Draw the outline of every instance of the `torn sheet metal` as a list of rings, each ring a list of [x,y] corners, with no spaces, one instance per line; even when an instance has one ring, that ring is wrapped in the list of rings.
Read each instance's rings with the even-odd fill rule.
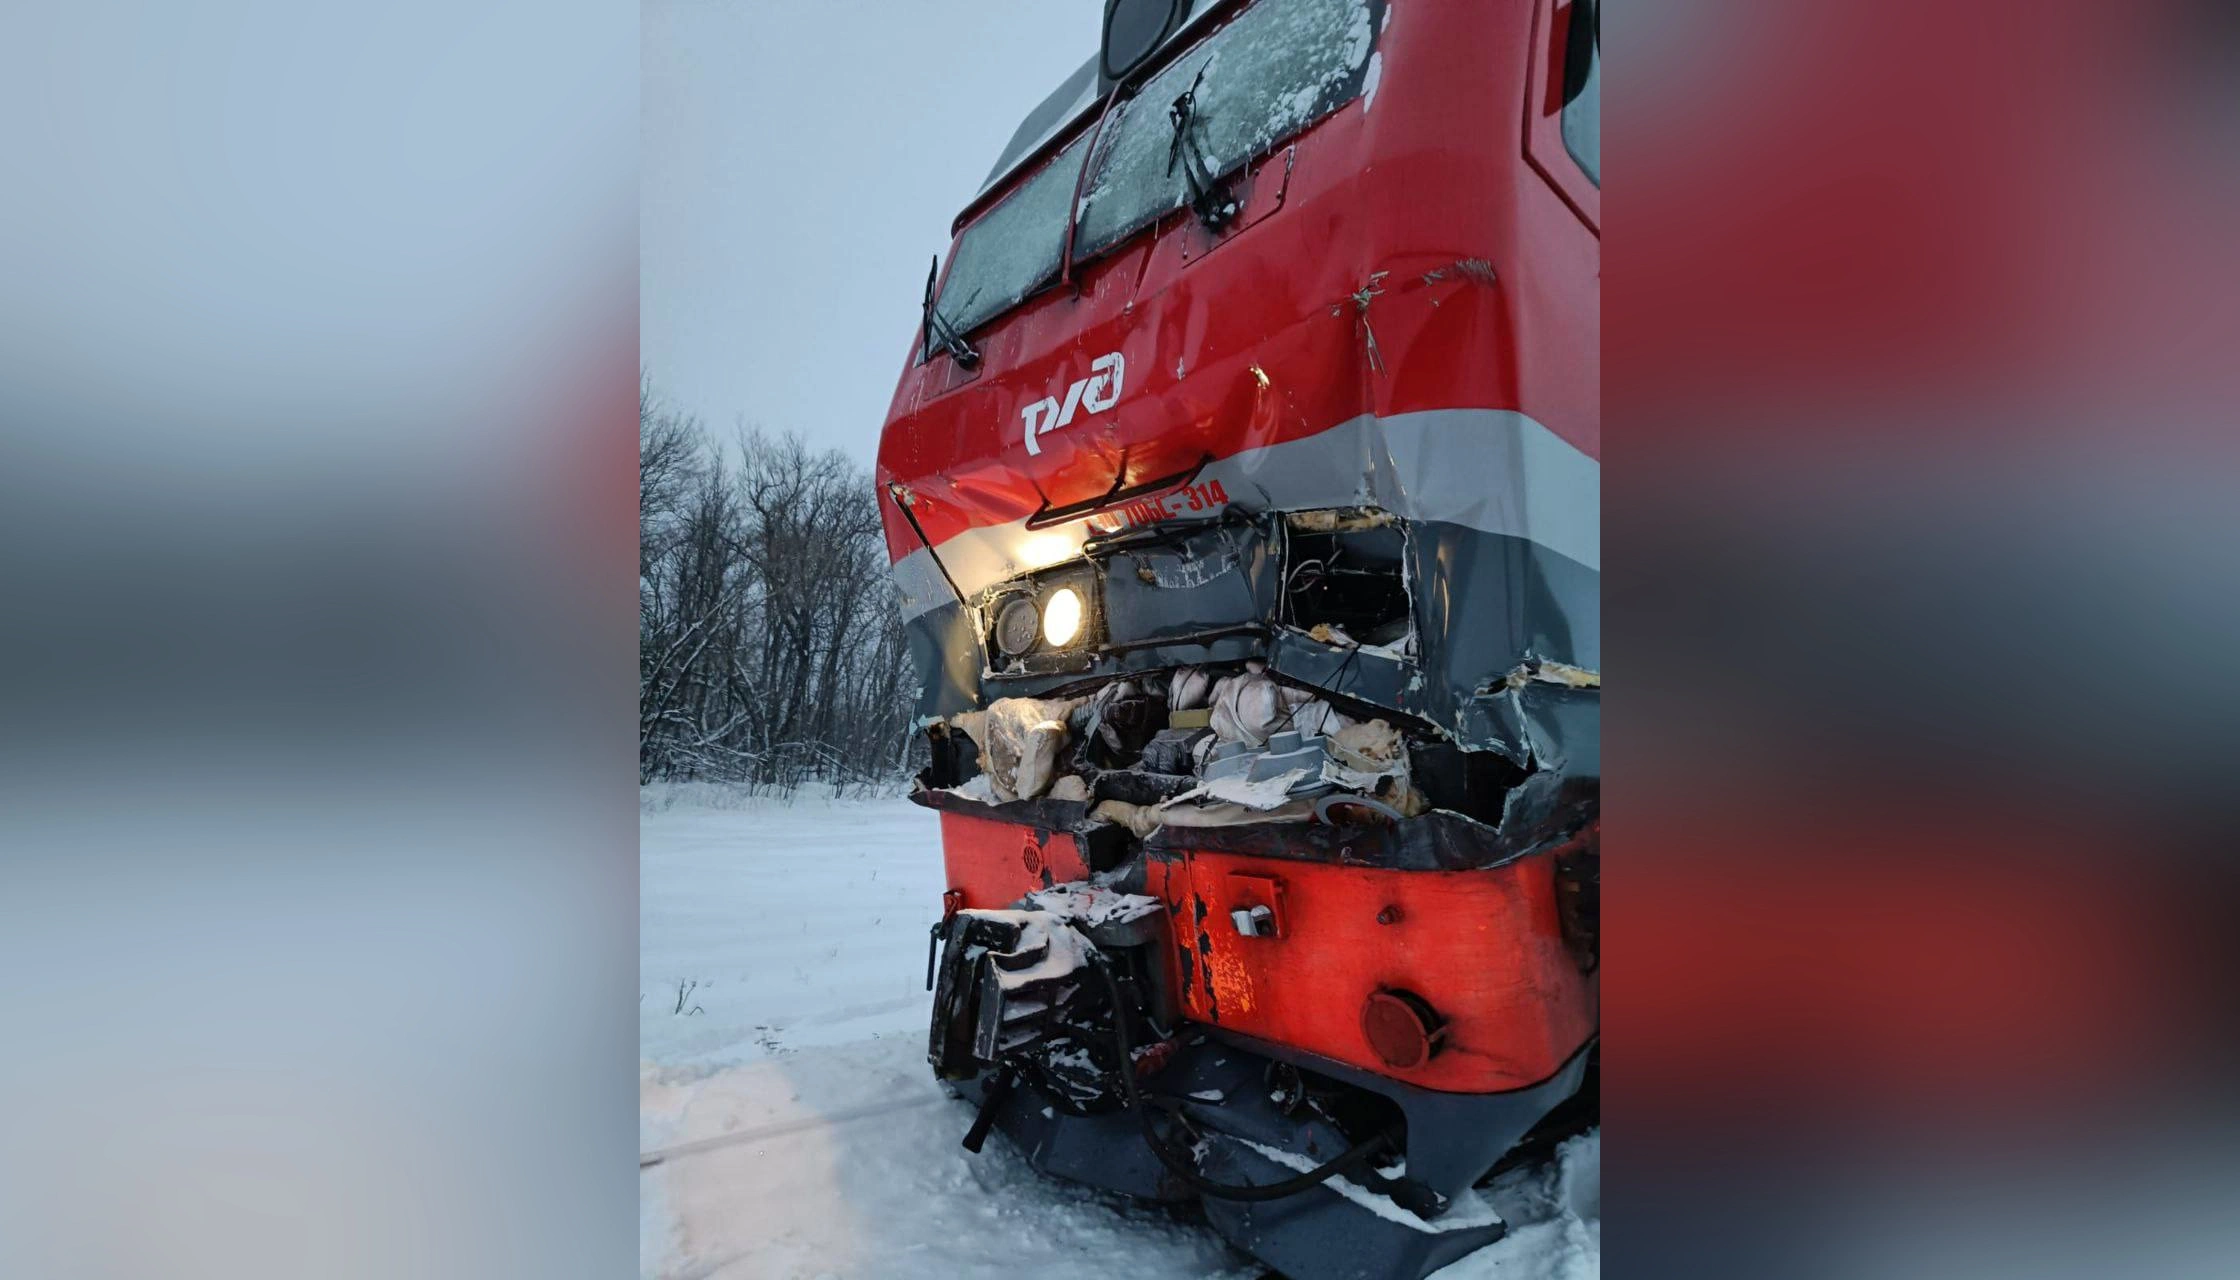
[[[1283,624],[1284,554],[1274,522],[1237,519],[1160,538],[1133,541],[1087,561],[1098,574],[1105,645],[1063,671],[996,674],[977,670],[979,619],[955,605],[922,613],[908,624],[913,654],[929,676],[920,716],[951,716],[1003,697],[1039,697],[1097,686],[1120,677],[1195,665],[1263,660],[1270,672],[1294,684],[1426,721],[1466,748],[1498,751],[1513,761],[1574,770],[1600,766],[1580,744],[1590,739],[1600,680],[1599,573],[1537,542],[1443,521],[1397,521],[1404,533],[1411,629],[1402,643],[1372,646],[1329,632],[1326,640]],[[1361,519],[1357,516],[1316,518],[1308,527]]]

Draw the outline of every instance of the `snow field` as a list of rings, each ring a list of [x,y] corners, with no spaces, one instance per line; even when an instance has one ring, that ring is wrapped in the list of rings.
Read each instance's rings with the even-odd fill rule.
[[[641,812],[641,1276],[669,1280],[715,1277],[820,1280],[1084,1279],[1123,1275],[1151,1280],[1256,1280],[1265,1271],[1206,1228],[1164,1210],[1040,1177],[996,1136],[977,1157],[958,1147],[971,1110],[939,1089],[925,1062],[927,928],[938,918],[942,883],[936,815],[900,799],[747,801],[708,788],[647,788]],[[1511,1225],[1510,1237],[1440,1272],[1438,1280],[1586,1280],[1599,1274],[1599,1134],[1569,1142],[1556,1163],[1507,1175],[1489,1197]]]

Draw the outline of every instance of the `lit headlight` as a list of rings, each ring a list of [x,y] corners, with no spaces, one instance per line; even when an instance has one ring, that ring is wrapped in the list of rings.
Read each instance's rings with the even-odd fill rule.
[[[985,639],[991,658],[1003,663],[1022,661],[1035,671],[1074,669],[1085,656],[1083,651],[1097,640],[1100,630],[1096,613],[1098,594],[1094,567],[1081,565],[1006,584],[987,606]]]
[[[1084,609],[1082,598],[1073,587],[1059,587],[1047,598],[1042,609],[1042,628],[1045,641],[1054,648],[1064,648],[1081,634]]]

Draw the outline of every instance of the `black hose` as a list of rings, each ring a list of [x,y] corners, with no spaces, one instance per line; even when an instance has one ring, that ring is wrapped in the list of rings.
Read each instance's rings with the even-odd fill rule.
[[[1283,1198],[1316,1187],[1335,1175],[1362,1164],[1389,1144],[1387,1136],[1381,1132],[1361,1141],[1327,1163],[1283,1181],[1273,1183],[1233,1185],[1215,1182],[1202,1176],[1187,1156],[1172,1149],[1157,1132],[1151,1107],[1144,1100],[1136,1083],[1132,1038],[1128,1029],[1128,1010],[1117,981],[1102,957],[1091,961],[1110,995],[1113,1008],[1114,1032],[1120,1056],[1119,1074],[1130,1108],[1137,1113],[1146,1142],[1155,1156],[1187,1185],[1205,1195],[1230,1201],[1259,1202]]]

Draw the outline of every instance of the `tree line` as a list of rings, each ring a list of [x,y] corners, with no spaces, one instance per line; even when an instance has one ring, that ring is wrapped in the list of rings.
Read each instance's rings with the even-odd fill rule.
[[[643,380],[641,384],[640,778],[730,780],[767,792],[789,792],[810,781],[850,790],[897,782],[914,767],[918,746],[909,726],[916,691],[882,538],[873,478],[839,450],[812,451],[799,435],[743,428],[722,443]]]

